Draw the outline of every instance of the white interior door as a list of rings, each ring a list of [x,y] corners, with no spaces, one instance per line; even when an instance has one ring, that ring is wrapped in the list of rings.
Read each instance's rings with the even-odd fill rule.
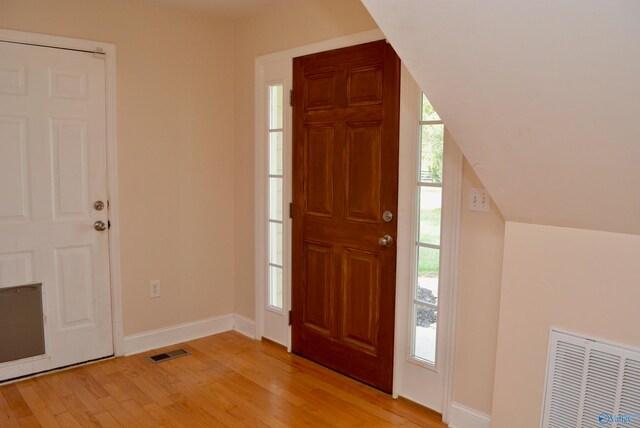
[[[45,354],[0,364],[0,379],[7,379],[106,356],[113,354],[109,268],[108,232],[96,230],[95,222],[108,223],[105,105],[105,62],[101,55],[67,50],[0,42],[0,289],[30,283],[42,283],[42,300],[44,316]],[[103,201],[105,207],[100,210],[94,208],[95,201]]]

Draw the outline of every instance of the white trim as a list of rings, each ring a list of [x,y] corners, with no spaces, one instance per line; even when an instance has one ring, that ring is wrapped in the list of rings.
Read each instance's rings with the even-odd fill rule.
[[[323,41],[265,55],[256,57],[256,66],[265,64],[270,62],[288,59],[292,59],[295,57],[351,46],[384,39],[385,37],[381,30],[375,29]]]
[[[268,276],[265,268],[268,264],[268,242],[266,221],[268,214],[266,206],[267,183],[264,179],[266,172],[267,150],[263,142],[263,137],[266,127],[266,83],[264,77],[264,69],[256,58],[255,73],[255,80],[254,119],[255,125],[254,158],[255,162],[254,179],[254,195],[255,209],[254,218],[255,226],[255,249],[254,258],[255,280],[255,339],[261,339],[264,331],[263,324],[266,291],[268,287],[267,280]]]
[[[413,244],[415,240],[415,227],[414,221],[417,210],[417,199],[415,195],[415,187],[417,170],[416,161],[417,153],[416,146],[418,139],[418,126],[416,120],[418,116],[411,107],[419,108],[419,88],[414,84],[406,67],[402,64],[401,73],[399,159],[398,191],[397,236],[396,297],[395,326],[393,394],[394,399],[403,394],[402,382],[405,362],[410,352],[408,319],[410,308],[409,303],[411,299],[410,292],[415,263],[413,259]]]
[[[463,154],[459,147],[451,140],[448,145],[445,140],[445,175],[447,166],[456,173],[447,176],[445,185],[449,193],[450,211],[450,218],[445,220],[451,224],[451,235],[449,243],[450,248],[447,252],[446,265],[445,258],[441,259],[441,267],[447,271],[449,276],[448,303],[448,313],[443,314],[448,331],[442,331],[448,338],[446,345],[444,366],[443,371],[444,375],[443,406],[442,419],[447,424],[450,419],[450,410],[453,399],[453,388],[455,353],[457,311],[458,301],[459,273],[460,234],[461,226],[462,192],[463,176]],[[445,127],[445,139],[448,135]]]
[[[89,51],[102,51],[105,55],[106,85],[106,131],[108,190],[110,204],[109,215],[111,226],[109,233],[109,242],[111,301],[114,355],[119,356],[124,355],[124,345],[122,303],[120,255],[119,224],[119,202],[117,166],[117,124],[116,101],[116,48],[113,44],[80,39],[17,31],[4,29],[0,29],[0,40],[12,42],[34,44],[44,46]]]
[[[256,330],[256,326],[254,321],[247,318],[238,314],[234,314],[234,320],[233,329],[238,332],[250,338],[255,338]]]
[[[375,29],[338,38],[298,47],[261,56],[255,58],[255,96],[254,100],[255,142],[254,150],[255,168],[254,174],[255,204],[255,257],[254,261],[255,271],[255,339],[261,339],[264,333],[265,298],[267,287],[265,266],[268,265],[266,220],[267,216],[266,191],[267,190],[265,181],[267,152],[264,143],[264,135],[266,127],[266,93],[265,66],[270,63],[278,61],[291,61],[295,57],[384,39],[384,35],[379,29]],[[290,307],[291,286],[290,280],[286,279],[283,284],[285,288],[284,292],[285,300],[283,310],[286,314]],[[285,193],[290,199],[291,191],[291,174],[285,174],[284,187]],[[285,117],[284,123],[285,143],[291,134],[291,122],[290,118]],[[282,76],[286,88],[290,79],[291,69],[288,76]],[[290,328],[287,347],[290,351]],[[291,164],[291,159],[285,159],[285,164]],[[287,242],[283,247],[290,248],[291,243]],[[284,110],[290,110],[287,102]],[[287,95],[285,91],[285,100]]]
[[[228,314],[220,316],[193,322],[185,323],[160,329],[152,330],[128,336],[124,338],[124,344],[125,356],[127,356],[192,340],[229,331],[234,330],[235,314]]]
[[[460,404],[458,403],[452,402],[448,412],[450,416],[449,428],[491,428],[491,420],[489,416]]]
[[[412,319],[413,304],[412,287],[415,276],[416,262],[417,194],[416,189],[418,169],[417,162],[418,157],[420,88],[414,81],[407,69],[403,65],[401,88],[399,194],[398,207],[398,259],[396,277],[396,336],[394,352],[394,397],[401,396],[442,413],[444,423],[448,421],[449,404],[452,400],[452,386],[457,305],[460,222],[462,187],[462,152],[451,140],[445,126],[443,209],[442,225],[443,239],[441,246],[440,279],[444,285],[440,295],[440,317],[437,340],[438,345],[436,366],[420,362],[411,357]],[[431,382],[429,391],[422,390],[424,382]]]
[[[116,74],[116,49],[114,45],[110,45],[103,47],[106,53],[106,103],[107,155],[108,187],[109,197],[109,217],[110,221],[109,238],[110,271],[111,283],[114,356],[124,356],[124,332],[122,306],[122,292],[120,248],[120,226],[119,207],[120,209],[117,152],[117,129]]]
[[[85,51],[95,51],[99,48],[108,54],[107,49],[115,51],[115,46],[111,44],[82,39],[71,38],[38,33],[25,32],[5,29],[0,29],[0,41],[33,44],[48,47],[71,49]]]

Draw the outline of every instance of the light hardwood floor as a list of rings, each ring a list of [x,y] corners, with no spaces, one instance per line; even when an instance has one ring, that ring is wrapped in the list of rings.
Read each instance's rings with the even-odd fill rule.
[[[234,332],[229,332],[162,349],[166,351],[179,347],[188,350],[192,355],[155,364],[146,359],[159,351],[105,361],[0,387],[0,427],[208,427],[226,426],[235,427],[352,427],[445,427],[438,415],[406,400],[395,400],[380,392],[287,352],[276,344],[254,341]]]

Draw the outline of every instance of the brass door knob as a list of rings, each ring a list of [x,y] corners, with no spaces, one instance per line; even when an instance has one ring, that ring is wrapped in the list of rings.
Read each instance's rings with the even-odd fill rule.
[[[378,242],[380,246],[389,247],[393,245],[393,239],[390,235],[386,234],[385,235],[379,238]]]

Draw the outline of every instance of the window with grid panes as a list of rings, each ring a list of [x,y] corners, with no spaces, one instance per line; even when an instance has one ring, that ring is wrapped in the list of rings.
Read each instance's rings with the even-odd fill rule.
[[[417,203],[416,268],[414,279],[412,336],[412,357],[421,362],[436,365],[436,354],[438,315],[438,298],[441,244],[440,240],[443,185],[443,174],[444,124],[424,94],[422,94],[420,109],[419,157],[417,189]]]
[[[269,137],[268,164],[268,173],[269,251],[268,306],[281,311],[283,307],[283,234],[284,222],[283,213],[285,212],[283,202],[284,165],[283,146],[283,83],[277,83],[268,85],[268,133]]]

